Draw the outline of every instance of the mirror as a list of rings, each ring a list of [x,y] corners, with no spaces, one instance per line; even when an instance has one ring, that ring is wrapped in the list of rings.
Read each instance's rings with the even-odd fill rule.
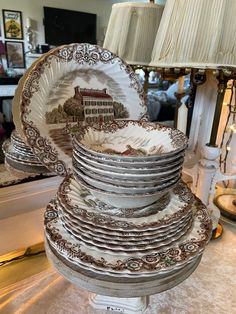
[[[159,123],[167,126],[176,127],[176,112],[178,105],[178,101],[176,97],[179,87],[179,83],[177,78],[163,78],[161,74],[150,70],[148,79],[147,100],[148,112],[150,121]],[[188,109],[188,121],[189,119],[189,115],[192,110],[192,104],[190,104],[190,96],[191,92],[190,75],[185,75],[183,81],[183,91],[185,95],[181,98],[181,102],[184,102]],[[135,71],[139,76],[141,82],[144,84],[145,78],[145,74],[143,70],[139,69]]]

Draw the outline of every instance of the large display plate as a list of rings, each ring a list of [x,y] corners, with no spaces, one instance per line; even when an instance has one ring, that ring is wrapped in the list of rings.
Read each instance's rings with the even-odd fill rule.
[[[129,119],[138,120],[145,116],[147,111],[144,101],[142,86],[132,68],[108,50],[94,45],[86,44],[72,44],[59,47],[52,50],[39,59],[30,69],[22,81],[17,92],[20,109],[15,111],[16,115],[20,114],[20,123],[17,123],[19,129],[20,124],[26,140],[36,155],[47,168],[59,175],[66,175],[71,169],[71,133],[76,132],[81,124],[109,121],[115,119]]]

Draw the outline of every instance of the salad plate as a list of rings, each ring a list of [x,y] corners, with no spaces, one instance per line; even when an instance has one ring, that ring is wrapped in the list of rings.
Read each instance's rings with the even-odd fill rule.
[[[116,119],[131,119],[138,120],[147,116],[147,110],[144,100],[142,86],[132,68],[108,50],[95,45],[85,44],[71,44],[58,47],[51,50],[40,58],[30,69],[20,84],[15,104],[19,103],[20,108],[16,112],[16,116],[20,115],[20,123],[16,122],[23,132],[25,139],[36,155],[47,168],[59,175],[65,176],[70,171],[72,147],[71,139],[74,133],[78,131],[83,124],[107,122]]]
[[[170,200],[162,199],[164,206],[160,206],[158,202],[143,208],[143,215],[140,217],[135,217],[135,212],[140,210],[136,208],[126,210],[118,209],[110,206],[106,206],[103,202],[99,202],[89,191],[85,189],[71,176],[64,179],[59,188],[57,195],[61,205],[66,208],[69,213],[73,214],[73,217],[94,225],[94,228],[100,227],[112,230],[129,231],[134,231],[138,232],[155,230],[165,226],[170,227],[172,223],[179,221],[188,214],[192,205],[194,199],[192,194],[185,184],[180,182],[175,189],[170,192]],[[116,210],[120,210],[120,216],[114,216],[113,212]],[[145,215],[145,211],[149,211],[149,215]],[[150,208],[154,210],[150,215]],[[108,214],[111,210],[112,212],[112,216]]]
[[[179,177],[170,181],[163,189],[158,189],[152,192],[136,193],[128,193],[109,191],[93,186],[84,181],[81,176],[74,172],[74,176],[76,180],[96,198],[105,203],[118,208],[126,208],[130,209],[135,208],[142,208],[146,206],[150,205],[154,203],[158,200],[165,195],[176,186],[180,179]]]
[[[88,247],[99,250],[109,251],[111,255],[112,254],[117,254],[118,251],[122,255],[128,255],[132,253],[147,253],[152,254],[154,250],[160,249],[161,247],[169,245],[175,242],[179,239],[190,230],[192,225],[190,219],[179,225],[178,229],[171,232],[165,235],[158,235],[151,240],[147,238],[139,242],[128,242],[115,241],[114,239],[103,241],[103,239],[99,237],[92,236],[83,232],[80,232],[78,229],[72,228],[62,219],[61,219],[63,227],[76,239]]]
[[[145,241],[151,242],[159,237],[163,237],[167,236],[171,233],[178,232],[179,227],[183,225],[188,221],[190,225],[194,214],[190,211],[184,216],[177,221],[171,222],[169,226],[161,225],[160,228],[157,224],[156,228],[149,229],[148,227],[139,231],[130,230],[124,225],[123,229],[115,229],[113,230],[101,225],[96,226],[89,222],[91,221],[86,221],[81,217],[75,216],[72,212],[72,214],[62,205],[58,199],[56,200],[58,201],[59,215],[60,219],[66,224],[67,229],[71,228],[71,230],[82,232],[89,234],[93,237],[101,239],[104,241],[117,241],[120,243],[125,242],[135,243]]]

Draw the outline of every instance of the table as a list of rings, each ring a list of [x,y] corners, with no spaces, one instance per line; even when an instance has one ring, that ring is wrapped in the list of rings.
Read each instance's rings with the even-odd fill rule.
[[[217,313],[224,314],[235,313],[236,299],[236,291],[235,287],[236,279],[235,267],[236,263],[236,226],[222,221],[224,229],[223,236],[219,239],[210,241],[205,250],[200,264],[191,276],[180,284],[171,289],[164,292],[153,295],[149,298],[149,305],[144,314],[213,314]],[[72,284],[51,267],[46,270],[39,272],[4,288],[0,289],[0,313],[49,314],[107,314],[112,311],[95,310],[90,306],[89,299],[90,293]],[[35,259],[30,259],[31,267],[37,270],[37,264]],[[14,272],[20,271],[17,267]],[[13,266],[9,264],[9,268]],[[0,271],[4,271],[3,267]]]

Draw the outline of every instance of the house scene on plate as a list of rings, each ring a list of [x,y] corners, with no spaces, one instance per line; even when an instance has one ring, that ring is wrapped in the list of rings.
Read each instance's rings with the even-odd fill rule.
[[[217,311],[223,314],[233,313],[235,306],[236,186],[236,94],[235,1],[215,0],[166,0],[144,1],[70,0],[63,4],[58,0],[31,1],[1,0],[0,37],[0,285],[0,312],[34,314],[56,313],[103,314],[110,312],[132,314],[212,314]]]

